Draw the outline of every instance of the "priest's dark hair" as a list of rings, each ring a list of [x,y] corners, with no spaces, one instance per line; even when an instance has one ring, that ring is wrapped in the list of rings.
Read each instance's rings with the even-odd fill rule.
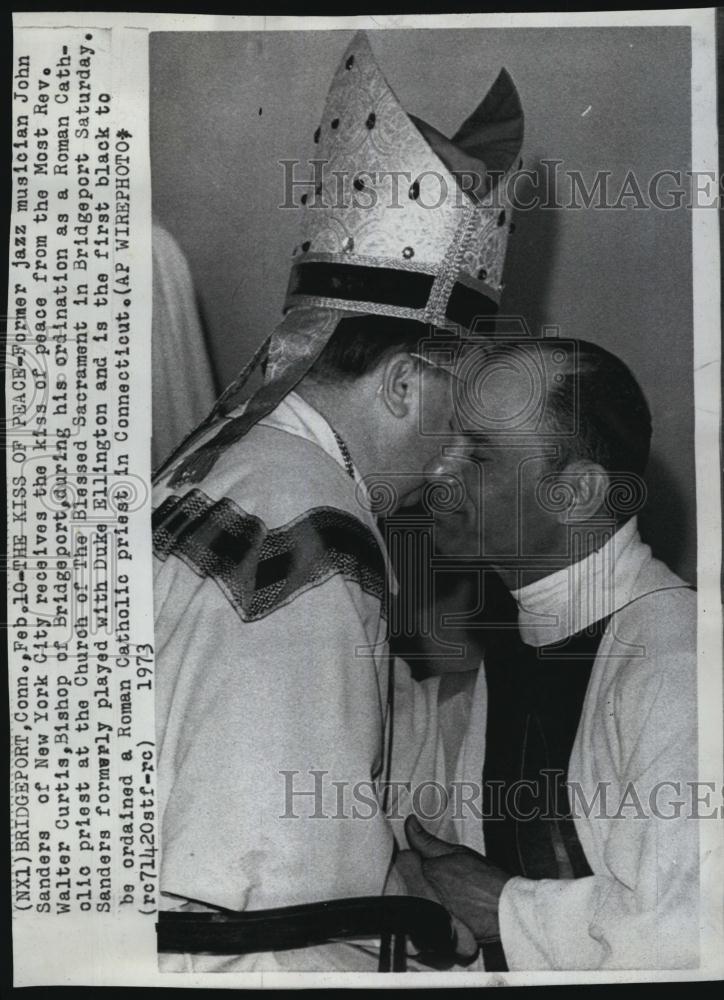
[[[410,319],[368,314],[362,314],[341,319],[328,343],[308,373],[318,381],[349,381],[373,371],[385,357],[399,351],[417,352],[424,341],[430,337],[435,328],[427,324]]]
[[[549,384],[547,400],[554,420],[559,424],[564,421],[575,430],[569,445],[567,460],[586,459],[599,464],[610,474],[621,473],[643,476],[648,461],[652,431],[651,413],[642,389],[631,371],[621,359],[598,345],[580,340],[572,341],[570,367],[564,371],[562,379]]]
[[[490,346],[489,358],[523,350],[528,371],[532,360],[542,373],[546,389],[544,416],[541,432],[548,434],[559,450],[553,468],[561,470],[572,461],[586,460],[600,465],[608,474],[610,482],[606,504],[607,512],[620,522],[626,520],[642,507],[647,494],[643,478],[649,456],[652,433],[651,412],[642,389],[632,372],[620,358],[596,344],[577,339],[559,340],[552,338],[543,340],[534,339]]]

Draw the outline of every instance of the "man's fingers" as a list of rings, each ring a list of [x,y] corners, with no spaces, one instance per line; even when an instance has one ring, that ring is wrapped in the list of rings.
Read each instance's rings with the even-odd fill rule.
[[[418,854],[411,850],[399,852],[395,862],[395,868],[404,881],[408,894],[429,899],[437,903],[441,902],[439,897],[427,881],[422,870],[422,863]]]
[[[455,850],[457,845],[451,844],[432,835],[425,830],[415,816],[409,815],[405,824],[405,832],[410,846],[424,858],[431,858],[443,856]]]
[[[479,949],[479,945],[474,935],[464,922],[451,914],[451,919],[455,934],[455,951],[457,956],[462,960],[467,962],[473,959],[477,954]]]

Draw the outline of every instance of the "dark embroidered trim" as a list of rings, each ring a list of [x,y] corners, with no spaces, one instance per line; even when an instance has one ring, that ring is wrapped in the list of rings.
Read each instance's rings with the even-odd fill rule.
[[[289,300],[297,295],[331,298],[349,301],[359,301],[400,308],[423,309],[428,305],[434,282],[434,276],[420,272],[410,272],[388,268],[314,261],[295,265],[292,269],[287,294]],[[452,322],[480,333],[495,332],[495,315],[498,309],[497,303],[480,289],[473,288],[456,281],[448,300],[446,315]]]
[[[402,271],[391,268],[376,267],[315,261],[296,265],[292,268],[287,296],[304,295],[319,297],[330,297],[350,301],[363,301],[399,307],[422,309],[426,306],[434,281],[434,276],[418,272]]]
[[[194,489],[181,496],[170,496],[153,512],[152,521],[154,553],[164,562],[170,555],[178,557],[199,576],[212,578],[217,582],[243,621],[257,621],[295,599],[298,595],[336,575],[357,583],[364,591],[380,600],[384,615],[386,604],[386,572],[384,559],[372,531],[353,515],[332,507],[315,507],[288,524],[271,530],[257,517],[246,513],[229,498],[214,501],[199,490]]]
[[[457,281],[450,295],[446,309],[446,316],[453,322],[478,334],[494,333],[497,327],[495,318],[498,308],[497,304],[482,292],[471,288]]]

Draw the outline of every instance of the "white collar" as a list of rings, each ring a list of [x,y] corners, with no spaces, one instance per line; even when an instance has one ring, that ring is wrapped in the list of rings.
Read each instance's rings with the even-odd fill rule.
[[[346,471],[344,458],[333,429],[324,416],[296,392],[289,392],[272,412],[260,420],[260,424],[283,430],[312,442],[321,448]],[[352,469],[358,489],[358,496],[367,506],[368,496],[362,479],[354,463]]]
[[[323,415],[297,393],[292,391],[286,395],[273,411],[262,419],[259,423],[303,438],[317,445],[327,454],[347,473],[344,457],[338,443],[332,427]],[[387,570],[389,590],[393,594],[397,593],[399,585],[390,561],[385,539],[380,532],[371,509],[371,504],[366,486],[357,468],[353,462],[352,469],[356,486],[356,500],[367,516],[366,521],[380,544]]]
[[[528,645],[541,646],[557,642],[608,616],[628,603],[634,591],[637,579],[644,565],[652,560],[651,549],[641,541],[636,520],[634,516],[622,526],[603,546],[586,557],[552,574],[512,592],[519,609],[519,627],[522,638]]]

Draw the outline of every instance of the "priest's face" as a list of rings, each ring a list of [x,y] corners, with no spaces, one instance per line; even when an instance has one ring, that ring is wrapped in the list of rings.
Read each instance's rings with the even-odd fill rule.
[[[480,353],[464,376],[464,390],[458,401],[458,421],[465,430],[465,441],[429,470],[432,475],[447,475],[456,481],[460,502],[456,509],[436,514],[436,542],[440,552],[479,558],[499,570],[507,580],[519,570],[546,576],[559,557],[566,538],[558,508],[554,502],[559,451],[546,416],[547,387],[545,379],[524,352]]]

